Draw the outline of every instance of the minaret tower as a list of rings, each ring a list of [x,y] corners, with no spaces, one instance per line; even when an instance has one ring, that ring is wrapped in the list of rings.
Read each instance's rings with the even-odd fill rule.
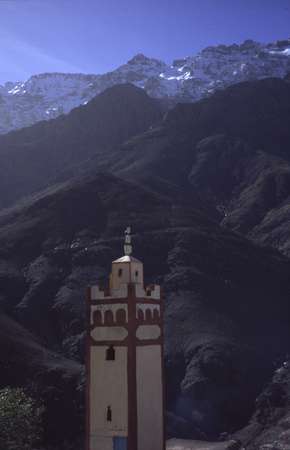
[[[88,316],[87,357],[87,450],[165,450],[164,427],[163,357],[162,305],[159,285],[144,286],[142,262],[132,256],[131,231],[128,227],[125,234],[124,256],[112,262],[109,289],[103,289],[98,286],[93,286],[88,289]]]

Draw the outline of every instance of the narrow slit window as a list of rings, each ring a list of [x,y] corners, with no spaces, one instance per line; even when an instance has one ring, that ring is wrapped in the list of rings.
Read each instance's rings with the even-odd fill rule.
[[[137,278],[139,274],[139,272],[137,271],[135,271],[135,277]]]
[[[113,346],[110,346],[106,351],[106,360],[110,361],[114,361],[115,359],[115,350]]]
[[[108,406],[107,409],[107,420],[108,422],[112,422],[112,411],[110,406]]]
[[[118,271],[118,277],[121,277],[123,272],[124,271],[120,268]]]

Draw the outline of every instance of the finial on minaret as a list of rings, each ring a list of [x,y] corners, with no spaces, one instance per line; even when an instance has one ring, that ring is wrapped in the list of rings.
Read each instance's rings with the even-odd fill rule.
[[[130,255],[132,254],[132,249],[131,232],[131,227],[127,227],[125,231],[125,235],[124,250],[124,254],[129,256]]]

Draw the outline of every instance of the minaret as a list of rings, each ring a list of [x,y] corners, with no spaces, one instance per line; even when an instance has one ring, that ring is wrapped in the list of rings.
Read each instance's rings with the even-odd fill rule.
[[[143,263],[132,256],[131,229],[127,228],[125,232],[124,256],[112,262],[109,289],[103,289],[97,285],[88,288],[88,316],[87,357],[87,429],[86,433],[87,441],[86,450],[165,450],[164,427],[163,357],[163,342],[162,309],[160,286],[154,285],[144,288],[143,271]]]

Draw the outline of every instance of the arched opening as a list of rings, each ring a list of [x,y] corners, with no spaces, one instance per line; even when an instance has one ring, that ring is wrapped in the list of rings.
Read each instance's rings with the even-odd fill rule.
[[[108,325],[113,324],[114,320],[113,313],[111,310],[107,310],[106,312],[105,310],[105,324]]]
[[[135,273],[135,277],[138,278],[139,274],[138,270],[136,270]]]
[[[101,324],[102,322],[102,316],[101,311],[97,311],[99,310],[95,311],[94,310],[93,316],[93,320],[94,324]]]
[[[146,311],[145,315],[146,321],[152,321],[152,313],[150,309],[146,309]]]
[[[154,321],[158,321],[159,319],[159,312],[157,308],[155,308],[153,312],[153,319]]]
[[[112,420],[112,411],[110,406],[107,407],[107,412],[106,417],[108,422],[111,422]]]
[[[106,353],[106,360],[109,361],[114,361],[115,359],[115,350],[113,346],[109,346],[111,347],[107,348]]]
[[[143,309],[138,309],[138,321],[142,321],[143,323],[144,319],[144,314],[142,310]]]
[[[119,278],[122,277],[123,271],[122,267],[121,269],[120,267],[118,270],[118,276]]]
[[[117,323],[126,323],[126,311],[123,309],[118,309],[116,313],[116,319]]]

